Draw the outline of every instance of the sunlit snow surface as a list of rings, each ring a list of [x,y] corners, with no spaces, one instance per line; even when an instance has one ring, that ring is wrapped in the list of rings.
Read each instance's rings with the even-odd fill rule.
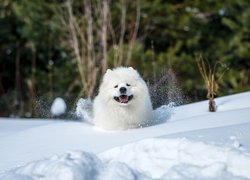
[[[218,106],[218,112],[210,114],[207,110],[207,101],[185,105],[173,108],[168,106],[163,106],[155,111],[155,117],[158,123],[154,126],[138,129],[133,129],[125,131],[105,131],[98,129],[87,123],[79,122],[46,121],[36,120],[20,120],[0,119],[0,173],[0,179],[77,179],[190,179],[250,179],[250,92],[215,99]]]

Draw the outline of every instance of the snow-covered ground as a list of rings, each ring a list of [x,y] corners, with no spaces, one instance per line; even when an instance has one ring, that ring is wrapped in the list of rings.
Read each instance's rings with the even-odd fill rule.
[[[145,128],[122,131],[105,131],[98,129],[87,123],[81,122],[41,120],[30,120],[0,119],[0,179],[65,179],[69,180],[74,179],[135,179],[250,179],[250,92],[238,94],[215,99],[219,110],[215,113],[211,113],[207,111],[207,101],[190,104],[172,108],[164,106],[155,111],[155,117],[160,124]]]

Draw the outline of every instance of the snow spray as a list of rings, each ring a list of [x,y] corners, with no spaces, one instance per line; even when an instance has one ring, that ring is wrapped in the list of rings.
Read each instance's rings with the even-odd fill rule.
[[[51,118],[50,106],[48,102],[42,99],[37,99],[36,103],[35,104],[35,109],[36,113],[39,118]]]
[[[184,104],[184,96],[180,88],[179,88],[176,76],[172,69],[166,69],[168,70],[164,70],[153,82],[149,84],[149,89],[151,97],[152,104],[154,109],[155,109],[164,105],[166,105],[169,107],[173,107]]]

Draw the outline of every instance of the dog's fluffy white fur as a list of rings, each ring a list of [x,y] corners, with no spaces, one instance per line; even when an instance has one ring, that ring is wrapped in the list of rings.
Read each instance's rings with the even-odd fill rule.
[[[151,124],[152,116],[152,107],[150,97],[147,86],[145,82],[141,77],[138,72],[131,67],[128,68],[124,67],[120,67],[113,70],[108,69],[104,76],[101,84],[99,89],[99,93],[94,100],[93,105],[93,119],[94,125],[100,128],[110,130],[117,130],[142,127],[147,126]]]

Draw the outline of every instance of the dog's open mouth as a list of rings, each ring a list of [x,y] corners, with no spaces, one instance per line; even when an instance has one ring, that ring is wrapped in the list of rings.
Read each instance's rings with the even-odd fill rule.
[[[126,95],[121,95],[118,97],[115,96],[114,98],[117,102],[126,104],[127,103],[133,98],[133,95],[128,96]]]

